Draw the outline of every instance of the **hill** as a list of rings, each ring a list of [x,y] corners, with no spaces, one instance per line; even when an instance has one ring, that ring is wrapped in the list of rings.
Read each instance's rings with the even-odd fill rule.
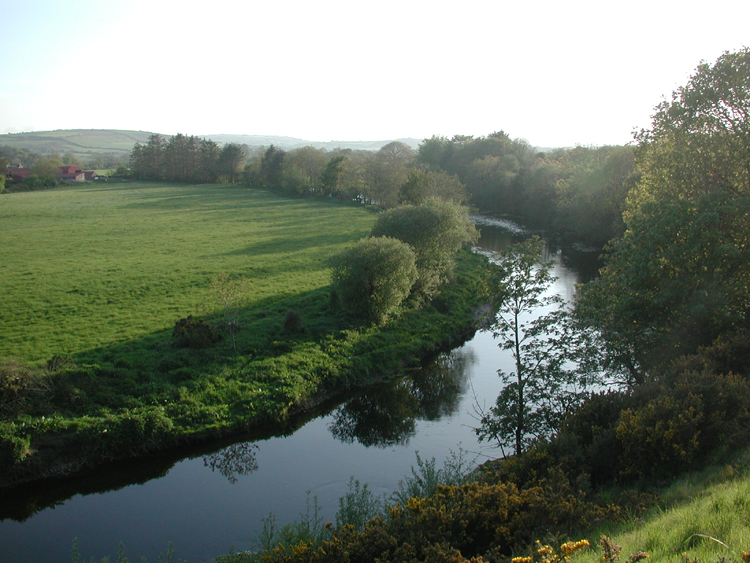
[[[152,132],[119,130],[77,129],[8,134],[0,135],[0,145],[26,149],[40,154],[59,153],[68,153],[87,156],[98,153],[115,153],[121,155],[129,155],[135,142],[145,144]],[[246,144],[252,147],[268,146],[272,144],[286,150],[307,146],[330,150],[340,148],[376,151],[392,140],[372,141],[330,141],[326,142],[310,141],[291,137],[279,136],[213,134],[196,136],[211,139],[221,144],[230,143]],[[397,139],[415,149],[422,140],[411,138]]]

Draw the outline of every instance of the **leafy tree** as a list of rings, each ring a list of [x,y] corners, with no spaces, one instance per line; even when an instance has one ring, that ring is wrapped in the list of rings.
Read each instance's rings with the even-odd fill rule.
[[[320,176],[321,192],[323,195],[330,196],[339,195],[342,175],[344,164],[350,159],[345,155],[339,155],[333,157],[329,160]]]
[[[369,160],[368,173],[368,197],[375,203],[385,208],[395,207],[398,203],[399,188],[407,181],[410,167],[414,159],[414,151],[406,144],[398,141],[394,141],[384,146]]]
[[[219,156],[216,162],[216,168],[218,176],[225,179],[230,182],[236,182],[240,175],[243,163],[245,159],[245,152],[242,146],[236,143],[228,143],[221,148]]]
[[[584,390],[591,382],[597,370],[595,359],[590,356],[589,334],[575,326],[559,295],[549,295],[549,288],[555,278],[551,273],[551,263],[540,261],[544,242],[536,237],[512,246],[503,253],[500,262],[503,272],[498,289],[499,309],[492,323],[493,335],[499,339],[499,347],[510,352],[515,362],[515,371],[509,374],[500,369],[498,373],[505,384],[494,405],[486,412],[480,412],[480,426],[475,430],[480,438],[496,440],[501,447],[513,446],[516,454],[522,453],[532,440],[545,437],[558,428],[563,417],[582,400]]]
[[[428,199],[436,197],[452,201],[459,204],[466,200],[466,188],[457,176],[442,172],[427,171],[420,169],[412,169],[409,173],[407,181],[399,190],[399,203],[418,205],[425,203]]]
[[[44,180],[47,180],[51,182],[55,182],[60,174],[59,167],[63,163],[58,159],[50,157],[46,158],[43,158],[39,160],[30,168],[33,175]]]
[[[333,298],[344,310],[361,319],[381,324],[394,314],[404,300],[408,296],[417,277],[414,252],[408,244],[389,237],[370,237],[361,240],[353,247],[332,258],[332,276]]]
[[[283,162],[287,152],[272,145],[270,145],[261,159],[260,166],[260,174],[263,186],[270,190],[281,191],[283,187]]]
[[[640,132],[636,156],[643,177],[628,198],[626,213],[627,231],[612,247],[601,277],[583,288],[578,308],[582,316],[599,330],[605,340],[611,363],[629,371],[633,383],[639,383],[677,356],[695,351],[698,347],[708,345],[722,333],[746,325],[750,316],[750,225],[747,220],[750,203],[750,50],[744,49],[736,54],[724,53],[713,66],[702,64],[686,86],[678,89],[670,101],[658,105],[651,130]]]
[[[415,291],[428,296],[432,295],[445,279],[453,264],[453,257],[463,244],[475,242],[479,236],[468,214],[468,209],[450,201],[432,198],[423,205],[404,205],[381,213],[371,231],[371,236],[376,237],[386,236],[395,238],[410,245],[415,252],[418,277]]]

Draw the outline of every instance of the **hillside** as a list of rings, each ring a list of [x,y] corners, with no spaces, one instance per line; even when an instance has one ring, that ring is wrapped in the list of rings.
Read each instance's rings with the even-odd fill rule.
[[[152,132],[119,130],[80,129],[7,134],[0,135],[0,145],[26,149],[40,154],[59,153],[69,153],[86,156],[98,153],[112,153],[129,155],[135,142],[146,143]],[[196,136],[211,139],[221,144],[228,143],[246,144],[252,147],[268,146],[272,144],[286,150],[307,146],[329,150],[340,148],[376,151],[392,140],[372,141],[311,141],[290,137],[280,136],[212,134]],[[421,141],[421,139],[397,139],[415,149]]]

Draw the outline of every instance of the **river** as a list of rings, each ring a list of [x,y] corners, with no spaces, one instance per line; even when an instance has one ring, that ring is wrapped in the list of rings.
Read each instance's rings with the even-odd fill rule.
[[[479,443],[474,433],[477,403],[487,408],[501,390],[497,370],[513,371],[512,358],[498,348],[490,332],[478,332],[470,341],[398,379],[363,391],[294,420],[289,428],[254,434],[157,457],[121,462],[81,477],[26,488],[0,500],[0,563],[71,562],[71,549],[75,537],[83,560],[108,556],[115,560],[120,541],[131,562],[144,557],[155,563],[172,541],[179,561],[204,562],[229,551],[251,549],[262,518],[273,512],[279,525],[296,518],[305,508],[307,498],[316,497],[323,519],[332,520],[352,475],[379,494],[391,494],[416,463],[416,451],[425,460],[435,457],[439,465],[455,451],[478,464],[499,454],[490,444]],[[555,263],[554,272],[558,279],[552,290],[570,301],[577,283],[591,279],[598,267],[597,252],[548,242],[544,253]],[[476,249],[490,254],[528,236],[527,231],[509,220],[477,217],[482,236]]]

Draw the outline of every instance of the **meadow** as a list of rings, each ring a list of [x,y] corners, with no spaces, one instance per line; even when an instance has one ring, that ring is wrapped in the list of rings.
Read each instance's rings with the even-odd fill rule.
[[[188,186],[130,183],[101,184],[3,196],[0,205],[2,230],[0,290],[4,303],[0,326],[0,356],[12,356],[32,362],[48,361],[54,355],[80,353],[170,330],[181,316],[212,314],[218,307],[209,287],[211,279],[222,272],[248,279],[247,307],[285,298],[322,288],[328,284],[327,258],[369,233],[375,214],[362,208],[289,199],[233,186]]]
[[[84,468],[103,461],[142,454],[235,429],[283,421],[289,412],[307,407],[324,396],[396,370],[474,329],[473,317],[487,261],[466,251],[461,255],[455,279],[431,305],[410,310],[381,327],[358,325],[330,308],[328,258],[369,233],[377,211],[352,204],[293,199],[234,185],[179,185],[160,183],[111,182],[0,196],[0,289],[4,304],[0,318],[0,373],[5,411],[0,419],[0,486]],[[216,327],[224,338],[207,346],[179,346],[172,333],[177,321],[192,315],[193,321]],[[238,323],[235,346],[221,326],[224,310],[211,282],[224,274],[230,284],[237,283]],[[26,392],[16,381],[31,381]],[[297,322],[288,325],[289,312]]]

